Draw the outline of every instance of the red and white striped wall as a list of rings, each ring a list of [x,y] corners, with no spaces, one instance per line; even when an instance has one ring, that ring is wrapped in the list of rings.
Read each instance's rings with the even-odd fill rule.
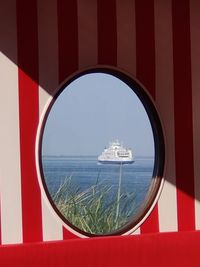
[[[166,144],[166,164],[164,185],[158,202],[149,216],[135,233],[139,234],[158,232],[187,231],[200,229],[200,121],[199,117],[200,111],[200,2],[195,0],[84,0],[37,0],[21,1],[8,0],[0,2],[0,45],[1,49],[0,58],[0,121],[1,125],[0,136],[0,244],[9,244],[62,239],[77,238],[75,234],[64,228],[60,219],[55,215],[40,188],[36,170],[35,149],[36,135],[41,116],[47,103],[62,82],[75,72],[94,66],[104,65],[116,67],[139,80],[147,89],[154,100],[163,125]]]

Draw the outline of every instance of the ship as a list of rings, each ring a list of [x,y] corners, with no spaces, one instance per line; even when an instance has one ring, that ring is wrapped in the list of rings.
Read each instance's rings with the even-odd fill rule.
[[[112,142],[111,141],[108,147],[105,147],[105,148],[101,154],[101,155],[98,156],[98,162],[104,164],[132,164],[134,161],[132,150],[130,148],[128,149],[124,148],[122,144],[117,140],[116,140]]]

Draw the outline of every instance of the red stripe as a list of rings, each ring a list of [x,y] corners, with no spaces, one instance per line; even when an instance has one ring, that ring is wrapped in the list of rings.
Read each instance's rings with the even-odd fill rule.
[[[117,64],[117,32],[116,11],[116,4],[115,0],[98,0],[97,3],[98,26],[98,63],[101,64],[108,65],[112,65],[116,66]]]
[[[159,232],[159,227],[158,210],[158,205],[156,204],[153,210],[150,214],[149,216],[141,226],[141,228],[140,226],[141,232],[142,234],[147,233],[155,232]]]
[[[73,0],[60,0],[56,3],[58,3],[58,37],[59,59],[59,83],[63,82],[66,78],[78,69],[78,17],[77,2]],[[63,239],[69,239],[77,237],[69,231],[63,227]]]
[[[175,146],[176,168],[177,201],[178,211],[178,227],[179,231],[186,230],[195,230],[194,195],[194,177],[193,154],[193,136],[192,113],[192,96],[191,73],[190,26],[190,19],[189,0],[184,0],[180,1],[174,0],[172,2],[173,37],[173,48],[174,70],[174,86],[175,118]]]
[[[149,92],[154,99],[155,97],[155,44],[154,21],[154,0],[135,0],[136,24],[136,68],[137,78],[142,82]],[[150,215],[141,227],[141,233],[159,232],[158,206],[156,205]]]
[[[42,227],[41,204],[41,198],[39,186],[37,178],[35,160],[35,141],[39,115],[38,97],[38,54],[37,31],[37,10],[36,1],[26,1],[20,0],[16,2],[17,4],[17,20],[18,54],[19,76],[19,110],[20,132],[20,145],[21,167],[22,200],[23,238],[24,242],[42,241]]]
[[[77,1],[71,0],[59,0],[57,5],[58,9],[58,36],[59,58],[59,81],[60,83],[70,75],[78,69],[78,20]]]

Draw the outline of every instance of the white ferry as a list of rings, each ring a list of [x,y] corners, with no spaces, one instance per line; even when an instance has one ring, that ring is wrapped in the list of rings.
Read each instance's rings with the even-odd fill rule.
[[[110,143],[108,148],[105,148],[101,155],[98,158],[98,162],[100,163],[107,164],[105,163],[114,164],[130,164],[134,162],[132,150],[131,149],[127,149],[122,146],[118,140],[117,140]]]

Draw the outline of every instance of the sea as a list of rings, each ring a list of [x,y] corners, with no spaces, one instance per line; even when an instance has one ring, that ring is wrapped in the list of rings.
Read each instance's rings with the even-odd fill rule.
[[[113,188],[110,191],[110,197],[114,197],[117,192],[119,184],[119,178],[121,174],[120,188],[121,186],[121,193],[125,195],[134,195],[134,201],[135,209],[138,209],[143,202],[151,183],[154,165],[154,157],[136,157],[134,163],[130,164],[100,164],[97,160],[97,156],[42,156],[42,165],[45,183],[51,196],[55,194],[64,181],[69,178],[71,179],[71,183],[81,192],[97,184],[104,185]]]

